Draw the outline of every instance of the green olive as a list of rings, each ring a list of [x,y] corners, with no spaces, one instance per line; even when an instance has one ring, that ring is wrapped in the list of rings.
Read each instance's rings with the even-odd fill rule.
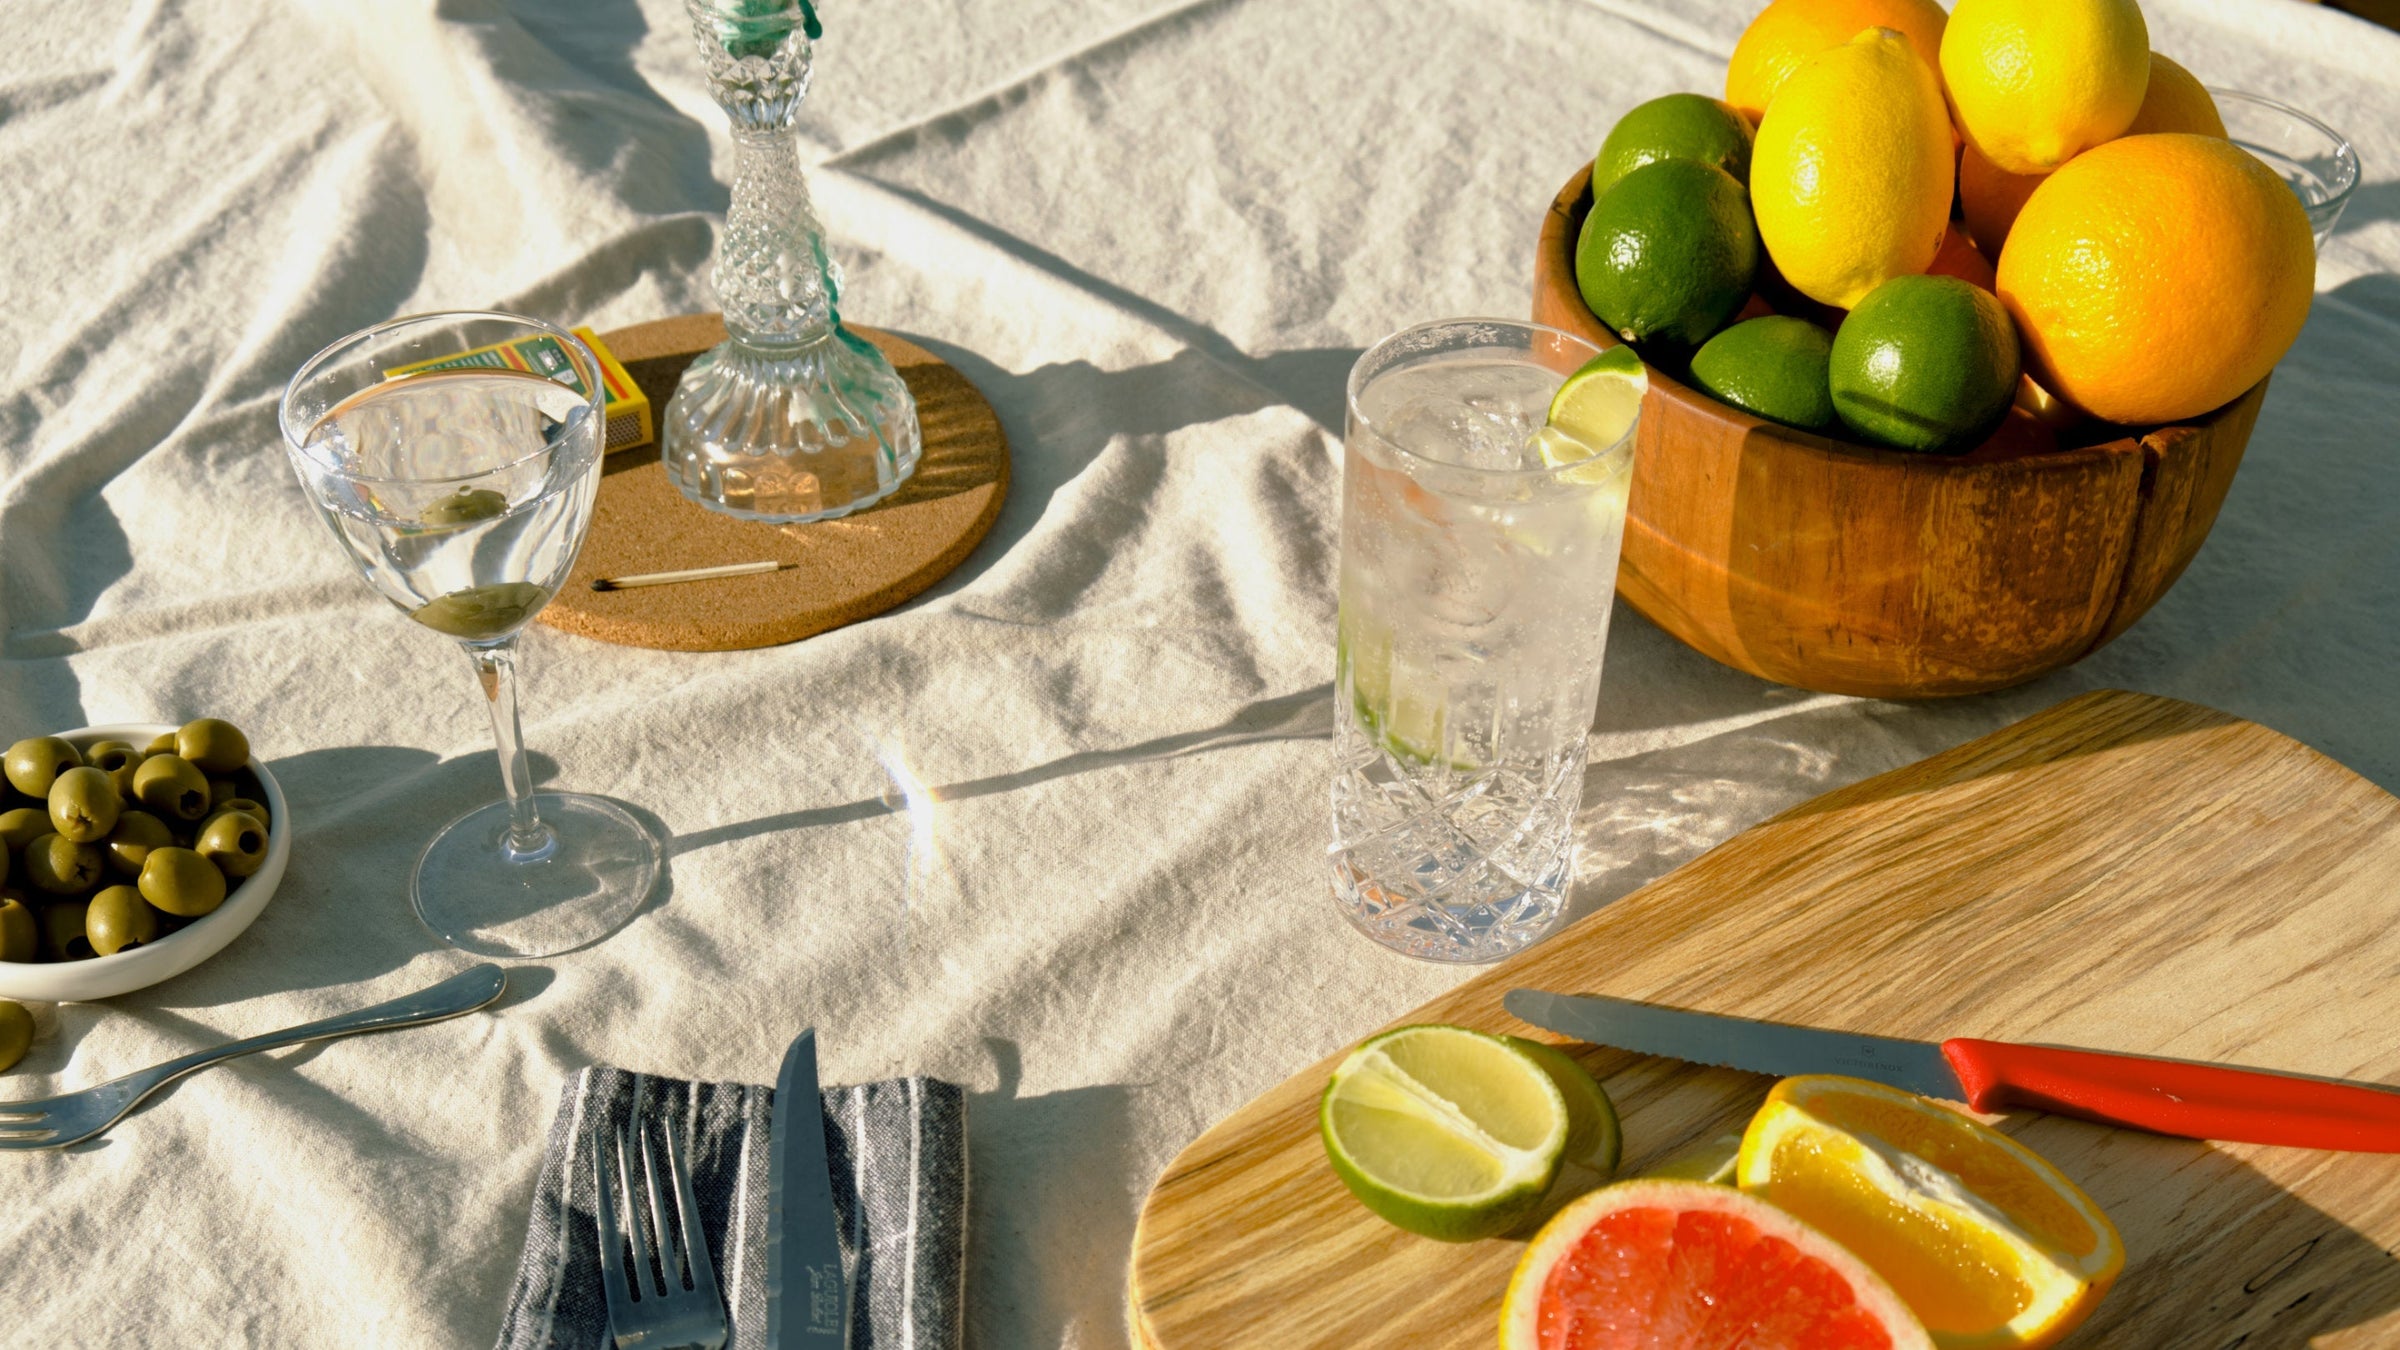
[[[152,942],[160,935],[158,913],[144,900],[137,887],[121,884],[104,888],[90,901],[85,919],[86,934],[93,951],[104,956]]]
[[[36,960],[39,949],[39,929],[35,916],[22,895],[14,891],[0,890],[0,962],[27,963]]]
[[[147,808],[163,817],[195,822],[207,816],[210,796],[208,782],[198,767],[178,755],[162,754],[146,758],[135,772],[135,795]]]
[[[0,841],[10,853],[21,852],[32,840],[55,831],[45,808],[21,807],[0,813]]]
[[[95,955],[86,931],[87,901],[76,899],[51,904],[45,907],[41,915],[45,953],[52,961],[70,961],[87,959]]]
[[[268,849],[268,834],[264,826],[246,814],[235,812],[216,816],[204,827],[195,844],[195,851],[212,862],[229,878],[237,879],[251,876],[264,864]]]
[[[262,825],[271,825],[271,818],[265,805],[260,801],[244,796],[236,796],[211,807],[210,819],[229,813],[237,812],[252,816]]]
[[[193,850],[176,847],[152,848],[138,878],[139,893],[151,904],[170,914],[194,918],[214,911],[224,900],[227,889],[226,878],[216,865]]]
[[[28,1048],[34,1034],[34,1023],[30,1012],[20,1004],[10,1001],[0,1000],[0,1072],[5,1072],[20,1061]]]
[[[144,749],[145,756],[177,753],[177,732],[166,732],[152,739]]]
[[[78,766],[61,771],[55,779],[48,798],[48,815],[58,834],[79,844],[103,840],[115,826],[124,805],[109,775],[96,767]]]
[[[5,762],[0,767],[10,785],[30,797],[46,798],[52,783],[60,771],[83,764],[80,752],[70,743],[59,737],[39,737],[17,741],[5,752]]]
[[[552,598],[549,590],[529,582],[505,582],[472,587],[442,595],[411,611],[412,619],[451,636],[472,641],[500,639],[529,621]]]
[[[97,845],[72,841],[54,833],[45,835],[28,844],[22,858],[27,879],[36,889],[54,895],[79,895],[89,891],[100,881],[103,853]]]
[[[248,763],[251,749],[244,733],[230,723],[219,719],[204,718],[187,723],[176,733],[174,753],[209,775],[226,775]]]
[[[172,844],[174,838],[166,824],[146,811],[130,809],[123,812],[104,846],[108,868],[117,875],[137,878],[151,848]]]
[[[127,742],[109,740],[94,743],[83,751],[86,764],[107,774],[115,785],[121,798],[132,799],[132,775],[145,755],[143,751]]]
[[[449,495],[436,500],[421,512],[420,519],[426,525],[455,526],[503,516],[509,509],[508,497],[494,489],[461,487]]]

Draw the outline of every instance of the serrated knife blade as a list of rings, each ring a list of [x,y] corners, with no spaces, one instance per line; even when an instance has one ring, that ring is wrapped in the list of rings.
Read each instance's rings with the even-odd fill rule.
[[[788,1048],[777,1079],[770,1135],[766,1253],[766,1344],[769,1350],[840,1350],[848,1345],[849,1293],[833,1204],[813,1029],[803,1031]]]

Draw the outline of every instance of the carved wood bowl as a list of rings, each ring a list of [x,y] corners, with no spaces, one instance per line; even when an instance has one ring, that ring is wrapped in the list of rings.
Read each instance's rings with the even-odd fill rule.
[[[1975,452],[1953,457],[1891,452],[1787,428],[1719,402],[1653,367],[1639,429],[1618,593],[1647,617],[1710,658],[1766,679],[1822,692],[1896,698],[1960,695],[2011,687],[2070,664],[2122,634],[2170,589],[2206,539],[2236,471],[2266,390],[2265,379],[2226,406],[2189,423],[2143,429],[2088,426],[2062,443],[2021,410]],[[1545,217],[1537,251],[1532,318],[1607,347],[1618,341],[1583,302],[1574,277],[1573,248],[1591,202],[1588,165],[1564,186]]]

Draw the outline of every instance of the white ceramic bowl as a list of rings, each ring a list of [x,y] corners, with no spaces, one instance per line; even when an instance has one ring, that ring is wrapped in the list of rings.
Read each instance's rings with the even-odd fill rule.
[[[89,1001],[115,996],[148,986],[184,972],[222,949],[255,920],[272,896],[287,867],[291,832],[291,811],[279,784],[265,764],[254,755],[249,768],[259,781],[271,819],[269,854],[258,872],[236,884],[217,910],[154,942],[118,954],[71,962],[47,963],[0,963],[0,998],[50,1002]],[[102,740],[121,740],[140,746],[178,728],[165,724],[113,724],[60,733],[80,749]]]

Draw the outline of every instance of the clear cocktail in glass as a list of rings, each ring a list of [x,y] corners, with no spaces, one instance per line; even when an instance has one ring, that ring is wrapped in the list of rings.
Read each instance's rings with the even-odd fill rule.
[[[1634,435],[1630,425],[1609,445],[1589,445],[1545,421],[1554,393],[1599,350],[1575,336],[1528,323],[1459,319],[1422,325],[1391,336],[1363,355],[1349,378],[1341,539],[1331,871],[1343,912],[1374,939],[1422,959],[1488,962],[1530,945],[1559,921],[1574,870],[1572,821],[1581,795],[1588,729],[1595,711],[1630,482]]]

